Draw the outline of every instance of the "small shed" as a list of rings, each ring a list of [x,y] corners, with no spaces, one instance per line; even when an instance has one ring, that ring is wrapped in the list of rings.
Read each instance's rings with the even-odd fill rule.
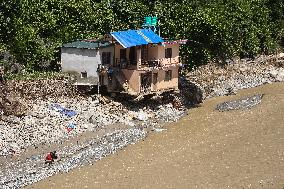
[[[83,40],[81,41],[77,41],[69,43],[63,45],[61,49],[61,57],[62,71],[69,73],[77,73],[80,77],[80,78],[92,83],[98,81],[98,71],[97,73],[98,68],[102,63],[102,56],[103,52],[113,53],[114,49],[111,47],[110,43],[106,41],[102,42],[103,41],[87,40]],[[108,63],[111,64],[113,60],[110,58]]]

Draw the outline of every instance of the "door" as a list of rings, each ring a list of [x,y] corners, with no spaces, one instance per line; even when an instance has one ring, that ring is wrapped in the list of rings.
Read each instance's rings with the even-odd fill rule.
[[[140,90],[142,93],[147,93],[151,91],[151,72],[147,72],[149,73],[144,73],[140,74],[141,81],[139,82],[141,83]]]
[[[146,45],[142,45],[141,50],[141,58],[142,64],[145,64],[143,65],[147,64],[148,58],[148,46]]]
[[[136,56],[137,58],[136,48],[135,47],[131,47],[130,49],[129,56],[130,64],[133,65],[137,65],[137,63]]]

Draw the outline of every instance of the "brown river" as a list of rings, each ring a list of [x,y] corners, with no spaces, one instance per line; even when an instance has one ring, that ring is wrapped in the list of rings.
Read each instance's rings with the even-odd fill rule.
[[[47,188],[61,189],[66,188],[80,188],[124,189],[144,188],[154,189],[177,188],[210,188],[214,189],[229,188],[271,188],[284,189],[284,83],[274,83],[255,88],[238,91],[238,95],[208,99],[198,108],[189,109],[187,116],[183,117],[179,122],[168,124],[165,131],[151,133],[146,139],[128,147],[93,164],[73,170],[68,173],[59,174],[27,187],[40,189]],[[264,94],[262,102],[254,108],[247,110],[237,110],[225,112],[221,112],[214,110],[217,104],[225,101],[237,99],[254,94]]]

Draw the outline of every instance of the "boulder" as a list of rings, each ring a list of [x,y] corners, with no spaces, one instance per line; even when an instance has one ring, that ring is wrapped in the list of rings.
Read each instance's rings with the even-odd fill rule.
[[[279,70],[279,71],[276,77],[276,81],[283,82],[284,80],[284,69],[283,69]]]

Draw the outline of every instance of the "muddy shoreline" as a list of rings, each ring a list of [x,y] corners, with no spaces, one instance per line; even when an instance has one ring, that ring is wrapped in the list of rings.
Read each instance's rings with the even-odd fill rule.
[[[108,99],[104,99],[104,104],[99,106],[95,97],[86,99],[70,98],[57,99],[55,98],[38,100],[34,101],[27,116],[23,119],[19,119],[15,117],[9,117],[0,122],[2,132],[0,166],[1,171],[0,176],[1,188],[17,188],[32,184],[60,172],[67,172],[76,167],[89,164],[108,155],[116,152],[126,146],[134,143],[145,138],[150,131],[161,132],[167,131],[163,127],[169,122],[176,122],[185,115],[189,111],[184,107],[175,107],[176,101],[183,105],[192,105],[187,99],[192,99],[192,91],[188,91],[187,83],[184,83],[180,94],[173,95],[169,97],[134,105],[130,105]],[[192,72],[188,75],[186,80],[190,81],[202,91],[204,100],[215,96],[232,95],[237,94],[239,89],[254,87],[273,82],[284,81],[284,69],[280,67],[276,67],[270,63],[242,62],[236,64],[228,65],[226,69],[208,65]],[[47,169],[43,164],[43,160],[46,153],[56,149],[61,157],[60,161],[52,168]],[[51,109],[50,106],[58,102],[62,107],[76,112],[76,116],[69,117],[63,114],[56,109]],[[66,130],[70,124],[75,125],[70,132]],[[18,131],[19,126],[26,129]],[[22,141],[16,144],[15,141]],[[254,64],[259,64],[256,68]],[[41,137],[36,139],[34,136]],[[112,140],[112,136],[116,139]]]
[[[200,107],[189,110],[189,114],[176,123],[169,124],[164,132],[150,134],[146,139],[128,147],[114,155],[109,156],[91,165],[72,170],[68,173],[59,174],[29,186],[26,188],[76,188],[80,187],[91,188],[172,188],[283,188],[284,168],[283,160],[284,152],[283,139],[284,129],[283,125],[284,101],[284,83],[274,83],[254,88],[239,91],[237,95],[226,96],[207,99]],[[224,111],[214,110],[218,105],[225,102],[234,102],[258,95],[263,94],[262,101],[249,108]]]

